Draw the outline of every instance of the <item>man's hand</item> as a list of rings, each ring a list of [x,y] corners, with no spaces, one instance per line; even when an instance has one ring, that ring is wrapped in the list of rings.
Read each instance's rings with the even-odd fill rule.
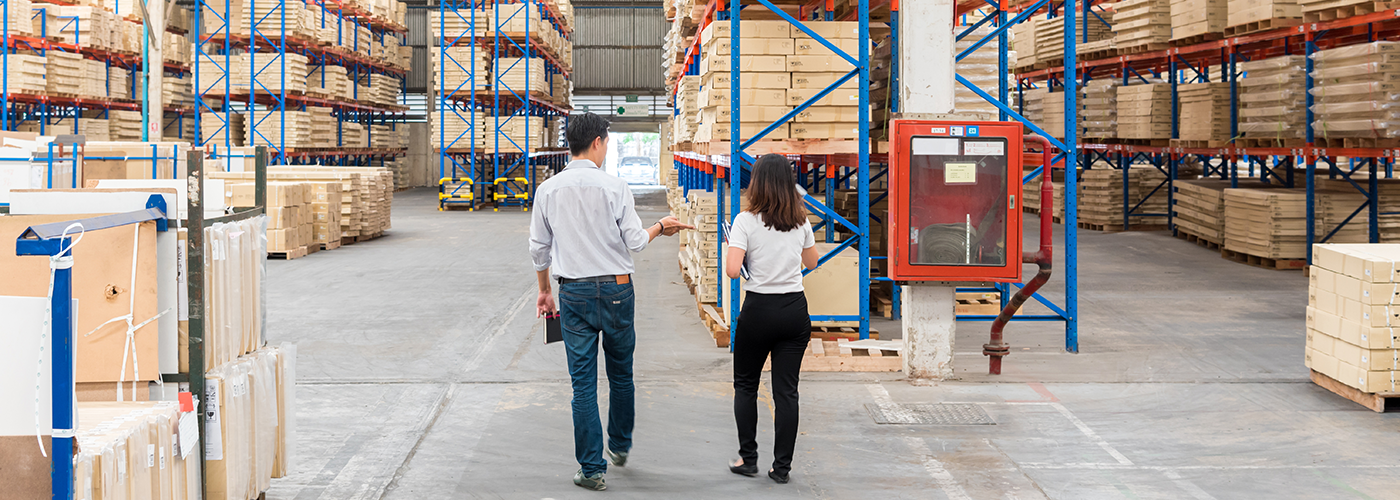
[[[553,296],[550,291],[541,291],[537,299],[537,318],[543,316],[556,314],[557,310]]]
[[[661,219],[660,221],[662,225],[662,234],[666,236],[672,236],[676,234],[681,230],[686,229],[694,229],[694,227],[680,222],[675,216],[668,216]]]

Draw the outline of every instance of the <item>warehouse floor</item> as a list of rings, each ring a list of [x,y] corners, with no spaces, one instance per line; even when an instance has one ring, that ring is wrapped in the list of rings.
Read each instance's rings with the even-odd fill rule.
[[[534,277],[527,253],[528,215],[521,213],[439,213],[432,190],[397,193],[393,228],[385,238],[268,266],[269,339],[299,344],[296,460],[291,477],[275,481],[269,500],[324,500],[475,498],[805,498],[1093,499],[1399,498],[1400,450],[1396,416],[1374,413],[1312,385],[1302,364],[1306,278],[1299,272],[1267,271],[1223,260],[1209,251],[1161,233],[1081,233],[1081,354],[1064,354],[1062,323],[1015,323],[1007,329],[1013,352],[1001,377],[985,375],[986,323],[960,323],[955,365],[958,381],[913,388],[896,374],[806,374],[802,386],[802,430],[791,485],[729,474],[724,463],[736,455],[729,356],[710,341],[677,270],[675,239],[661,239],[637,257],[638,417],[632,462],[609,472],[607,493],[575,488],[568,381],[562,346],[542,344],[541,324],[533,314]],[[977,402],[997,423],[989,426],[879,426],[863,405],[890,402]],[[662,192],[637,197],[646,221],[666,211]],[[761,461],[771,460],[771,428],[760,427]],[[898,336],[897,322],[875,322],[886,338]],[[1057,273],[1047,294],[1059,301],[1064,283]]]

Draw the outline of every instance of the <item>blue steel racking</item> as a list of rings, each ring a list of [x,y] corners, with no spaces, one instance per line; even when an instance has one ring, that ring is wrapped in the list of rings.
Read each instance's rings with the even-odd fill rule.
[[[74,16],[48,16],[47,7],[31,7],[31,23],[37,18],[40,32],[35,36],[10,34],[10,11],[9,0],[0,0],[0,130],[10,131],[17,130],[20,124],[27,121],[37,121],[39,135],[52,134],[50,120],[72,118],[73,133],[77,133],[83,111],[96,111],[105,119],[111,110],[143,111],[143,123],[150,119],[145,101],[133,98],[137,88],[138,76],[143,75],[144,53],[140,55],[127,54],[101,48],[84,46],[80,37],[80,19]],[[104,70],[110,75],[116,70],[130,73],[131,91],[127,96],[101,98],[80,96],[76,90],[71,96],[42,93],[11,91],[9,81],[11,73],[9,65],[11,52],[21,50],[32,51],[44,56],[49,51],[56,51],[81,54],[84,58],[104,62]],[[178,130],[175,137],[182,137],[184,117],[195,112],[192,108],[166,105],[160,114],[162,119],[169,113]],[[188,66],[162,61],[162,70],[177,76],[190,72]],[[53,41],[50,37],[67,33],[72,36],[74,44]],[[61,0],[50,0],[45,3],[63,6],[74,4]],[[59,19],[59,26],[50,26],[49,17]],[[168,28],[172,33],[183,33],[178,28]],[[110,86],[110,82],[105,80],[104,85]],[[129,22],[123,19],[117,22]]]
[[[530,117],[567,117],[570,108],[545,99],[544,93],[531,90],[532,77],[529,67],[536,59],[545,65],[546,84],[552,89],[556,78],[568,78],[572,69],[561,55],[553,52],[530,26],[530,11],[538,13],[542,22],[547,22],[566,37],[570,35],[570,25],[553,4],[534,0],[451,0],[437,4],[437,33],[432,34],[438,53],[438,78],[435,83],[434,105],[438,115],[436,126],[440,182],[439,209],[459,205],[475,210],[479,202],[489,201],[498,209],[503,206],[529,209],[537,182],[533,166],[561,168],[567,158],[561,151],[550,151],[555,145],[531,145],[529,132],[519,143],[504,130],[523,120],[528,131]],[[490,149],[476,147],[478,118],[489,111],[491,118]],[[478,49],[490,56],[491,68],[487,86],[479,92],[476,58]],[[502,80],[502,75],[525,63],[523,88],[515,89]],[[465,81],[449,88],[446,75],[449,64],[467,73]],[[448,114],[467,123],[466,131],[449,137],[446,126]],[[487,8],[491,9],[489,28],[478,37],[478,13]],[[468,46],[470,61],[458,61],[448,49]],[[506,31],[507,26],[522,15],[525,32]],[[503,18],[495,14],[503,11],[499,6],[522,6]],[[449,21],[465,26],[465,30],[447,30]],[[502,62],[506,58],[516,59],[507,66]],[[515,172],[525,170],[523,178]]]
[[[1238,137],[1238,62],[1295,54],[1309,56],[1304,69],[1306,94],[1305,139],[1258,148],[1253,141],[1232,140],[1224,147],[1156,147],[1115,144],[1078,144],[1086,156],[1086,169],[1097,157],[1123,170],[1126,184],[1126,166],[1136,163],[1150,163],[1168,176],[1156,189],[1167,191],[1169,207],[1174,205],[1174,184],[1180,162],[1192,156],[1203,166],[1203,177],[1229,180],[1232,187],[1239,187],[1241,169],[1259,182],[1297,188],[1297,175],[1302,174],[1306,198],[1307,236],[1307,259],[1297,265],[1311,264],[1313,243],[1326,243],[1343,227],[1356,222],[1364,209],[1369,242],[1379,242],[1379,177],[1393,178],[1395,159],[1400,156],[1400,143],[1372,140],[1325,139],[1314,136],[1312,60],[1310,56],[1319,50],[1378,41],[1400,39],[1400,12],[1394,9],[1328,21],[1311,21],[1296,25],[1156,51],[1076,63],[1067,57],[1065,65],[1017,74],[1018,88],[1040,81],[1053,82],[1064,77],[1064,67],[1071,67],[1086,80],[1095,77],[1123,78],[1124,84],[1147,70],[1158,76],[1165,74],[1173,92],[1172,112],[1173,138],[1178,134],[1177,85],[1211,81],[1210,66],[1218,63],[1222,69],[1217,81],[1231,83],[1231,137]],[[1364,202],[1328,234],[1317,234],[1314,222],[1319,162],[1329,178],[1341,178],[1366,197]],[[1124,195],[1125,229],[1129,216],[1166,218],[1169,229],[1176,232],[1172,213],[1141,213],[1141,203],[1134,205]],[[1364,186],[1351,177],[1364,169],[1368,177]],[[1338,157],[1350,158],[1350,164],[1338,164]]]
[[[741,120],[738,98],[731,93],[731,136],[728,151],[674,152],[679,185],[686,192],[694,188],[717,192],[721,199],[727,198],[728,210],[720,203],[720,218],[738,213],[740,192],[752,151],[786,153],[798,163],[799,176],[807,187],[825,179],[826,202],[807,196],[808,209],[821,215],[829,242],[836,228],[843,227],[855,233],[822,259],[822,263],[849,246],[859,248],[860,276],[870,276],[871,283],[891,280],[869,274],[873,262],[883,259],[870,257],[870,204],[870,182],[887,173],[887,154],[871,154],[869,133],[869,50],[871,13],[887,7],[890,15],[891,61],[889,112],[899,112],[898,35],[899,7],[898,0],[876,3],[863,0],[850,4],[841,19],[859,21],[861,46],[860,58],[851,57],[807,29],[802,30],[856,66],[847,76],[754,137],[743,141],[739,134]],[[802,146],[760,140],[764,135],[851,78],[860,75],[861,136],[854,151],[835,143]],[[1062,308],[1037,292],[1032,299],[1048,308],[1052,314],[1013,316],[1012,321],[1065,321],[1065,350],[1078,353],[1077,310],[1077,198],[1073,176],[1067,176],[1065,248],[1065,300]],[[997,27],[957,56],[957,60],[965,57],[995,38],[999,43],[999,74],[1010,74],[1007,57],[1007,29],[1048,4],[1048,0],[1038,0],[1028,10],[1001,5],[991,0],[980,0],[958,4],[958,16],[977,11],[984,17],[956,37],[960,40],[989,21]],[[1073,96],[1066,98],[1065,141],[1061,141],[1029,121],[1008,105],[1009,88],[1004,78],[999,81],[996,97],[958,75],[957,81],[1000,109],[1000,119],[1018,120],[1035,133],[1045,137],[1060,151],[1051,164],[1064,164],[1066,144],[1074,144],[1077,121]],[[705,10],[705,25],[713,19],[731,21],[731,81],[738,81],[739,21],[740,1],[721,2],[712,0]],[[858,220],[849,221],[830,209],[837,184],[849,184],[853,175],[858,193]],[[859,321],[861,339],[869,336],[870,307],[869,287],[861,287],[859,316],[813,316],[814,321]],[[1075,68],[1075,0],[1061,4],[1065,10],[1065,51],[1069,67]],[[812,17],[830,20],[836,17],[834,1],[803,3],[801,12],[812,11]],[[737,320],[737,280],[726,280],[721,271],[718,281],[730,287],[731,302],[728,306],[731,336]],[[686,75],[699,75],[699,37],[683,56]],[[768,0],[758,2],[795,26],[801,24]],[[1049,165],[1039,165],[1022,178],[1023,185],[1048,172]],[[959,316],[960,321],[993,321],[994,315]],[[1006,302],[1013,285],[997,287]],[[892,299],[898,319],[898,286]],[[879,173],[871,176],[871,164],[884,166]],[[1007,20],[1010,13],[1020,13],[1013,19]]]
[[[201,120],[206,113],[218,118],[220,125],[206,138],[202,126],[194,143],[231,155],[235,145],[229,115],[240,110],[246,117],[246,125],[255,135],[255,143],[269,144],[271,164],[320,164],[346,166],[372,165],[405,154],[404,148],[344,148],[343,125],[347,122],[362,123],[369,135],[373,124],[394,124],[405,122],[407,107],[340,101],[287,92],[286,54],[300,54],[308,59],[308,68],[319,68],[324,78],[326,64],[346,67],[352,98],[358,100],[358,84],[380,74],[399,78],[401,88],[406,70],[377,62],[372,57],[376,49],[384,50],[386,37],[398,37],[401,45],[406,28],[375,17],[357,7],[334,0],[281,0],[268,4],[266,12],[259,11],[257,2],[247,1],[248,11],[237,13],[247,16],[248,34],[230,23],[235,17],[232,0],[198,0],[192,22],[194,45],[194,91],[196,118]],[[337,120],[337,144],[331,147],[293,148],[286,145],[286,111],[304,111],[308,107],[329,107]],[[297,19],[288,17],[287,6],[303,4],[311,9],[322,30],[334,25],[336,46],[324,47],[306,33],[288,32],[285,26]],[[266,54],[266,59],[249,58],[249,83],[236,85],[228,75],[234,70],[232,58],[237,53]],[[278,124],[277,140],[273,141],[254,129],[270,118]],[[201,82],[200,63],[208,62],[222,73],[211,82]],[[259,24],[273,20],[270,16],[279,16],[272,29],[259,28]],[[276,78],[261,76],[274,64],[278,67]],[[360,26],[370,31],[369,39],[360,36]],[[358,54],[363,45],[371,56]],[[212,99],[206,99],[205,90],[222,90],[208,94]],[[313,69],[303,79],[316,73]]]

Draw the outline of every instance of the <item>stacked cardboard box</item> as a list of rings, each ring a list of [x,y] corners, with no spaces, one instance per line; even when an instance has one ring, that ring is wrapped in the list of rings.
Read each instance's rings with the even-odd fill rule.
[[[1125,200],[1124,170],[1109,168],[1095,168],[1082,171],[1078,184],[1079,194],[1079,222],[1104,226],[1108,229],[1122,228],[1125,207],[1137,207],[1133,213],[1161,214],[1165,213],[1166,188],[1157,189],[1164,176],[1152,166],[1129,168]],[[1128,223],[1133,226],[1148,225],[1165,225],[1165,217],[1147,217],[1134,215],[1129,217]]]
[[[47,91],[48,87],[46,79],[48,73],[45,56],[34,54],[11,54],[8,59],[9,71],[8,91],[15,93],[32,94],[36,95],[43,94]]]
[[[1057,138],[1063,139],[1066,125],[1065,118],[1066,94],[1063,88],[1044,94],[1042,101],[1042,116],[1041,121],[1037,123],[1047,132]],[[1075,103],[1079,116],[1083,116],[1083,109],[1084,95],[1081,88]],[[1082,120],[1080,120],[1077,136],[1082,136],[1084,130]]]
[[[3,6],[0,6],[6,13],[6,19],[8,20],[7,31],[10,36],[28,36],[33,33],[32,29],[33,25],[31,18],[34,14],[31,10],[31,0],[8,0]],[[13,66],[13,59],[11,63]]]
[[[1380,243],[1400,243],[1400,180],[1388,178],[1378,178],[1376,182],[1378,194],[1378,230]],[[1332,192],[1348,192],[1356,189],[1344,178],[1331,179],[1320,176],[1315,179],[1316,189]],[[1335,203],[1327,198],[1317,199],[1316,211],[1351,214],[1358,207]],[[1352,174],[1351,179],[1361,186],[1367,186],[1369,182],[1368,176],[1364,171]],[[1361,211],[1352,223],[1365,226],[1367,211]]]
[[[788,91],[787,106],[800,106],[850,71],[850,64],[795,26],[789,26],[789,33],[793,39],[793,53],[787,57],[786,68],[792,72],[793,86]],[[789,130],[789,137],[800,139],[855,139],[859,137],[859,80],[852,77],[822,100],[797,115]],[[807,22],[806,26],[847,54],[859,54],[859,25],[854,22]],[[884,100],[875,96],[884,93],[872,91],[872,100]],[[752,134],[744,134],[745,139]],[[751,122],[745,117],[744,122]]]
[[[1241,189],[1226,189],[1224,196],[1225,208],[1225,222],[1224,249],[1258,257],[1281,260],[1306,259],[1306,193],[1297,189]],[[1314,234],[1332,235],[1328,242],[1339,243],[1367,242],[1368,238],[1366,228],[1360,224],[1340,225],[1350,212],[1346,214],[1319,212],[1315,213]],[[1315,196],[1324,203],[1352,206],[1353,211],[1365,198],[1353,189],[1350,193],[1342,191],[1317,192]]]
[[[700,110],[694,141],[699,143],[728,142],[732,138],[730,112],[732,107],[731,94],[737,94],[742,108],[740,137],[751,138],[790,110],[787,103],[787,89],[794,88],[792,66],[804,72],[828,70],[823,59],[789,58],[794,52],[794,41],[791,34],[791,25],[784,21],[740,21],[741,54],[740,63],[740,82],[730,82],[731,70],[730,64],[731,40],[729,23],[712,23],[700,33],[702,55],[699,99],[697,105]],[[764,138],[770,139],[788,138],[788,123],[779,126]]]
[[[1049,18],[1043,17],[1037,19],[1035,34],[1035,50],[1037,60],[1054,65],[1060,64],[1064,57],[1064,28],[1065,18],[1058,16]],[[1112,17],[1104,16],[1102,20],[1098,17],[1091,14],[1087,21],[1087,31],[1082,18],[1076,25],[1076,39],[1083,43],[1090,43],[1113,38],[1115,28],[1104,21],[1111,21]]]
[[[1082,117],[1084,128],[1084,139],[1104,139],[1117,137],[1117,118],[1116,91],[1119,82],[1116,78],[1094,79],[1084,85],[1084,93]]]
[[[1262,30],[1295,24],[1301,21],[1302,15],[1301,7],[1296,0],[1228,0],[1227,12],[1226,35],[1235,36]]]
[[[369,76],[370,82],[370,92],[367,94],[362,94],[357,97],[359,101],[385,106],[398,106],[398,96],[401,85],[401,81],[396,77],[379,74],[373,74]]]
[[[1340,244],[1316,244],[1314,248],[1314,263],[1309,272],[1309,305],[1307,309],[1307,327],[1305,365],[1312,370],[1363,393],[1396,392],[1396,371],[1400,371],[1400,336],[1392,326],[1397,320],[1394,304],[1400,303],[1400,275],[1396,272],[1400,251],[1397,245],[1381,244],[1354,245]]]
[[[47,92],[52,95],[60,95],[77,97],[83,77],[83,58],[81,54],[54,50],[48,50],[46,54],[46,76]]]
[[[1023,23],[1012,25],[1011,30],[1012,34],[1011,41],[1017,53],[1017,68],[1030,68],[1036,66],[1040,59],[1037,52],[1036,28],[1045,14],[1029,16]]]
[[[338,128],[338,120],[333,114],[333,109],[328,107],[314,107],[308,106],[306,110],[310,116],[310,128],[308,142],[316,147],[335,147],[339,145]]]
[[[1117,107],[1118,137],[1124,139],[1166,139],[1171,137],[1171,85],[1163,83],[1120,86],[1116,89]]]
[[[1190,234],[1220,246],[1224,241],[1224,191],[1231,186],[1229,181],[1214,179],[1200,179],[1198,180],[1178,180],[1173,183],[1176,194],[1172,211],[1176,228],[1179,232]]]
[[[1312,54],[1314,87],[1311,92],[1314,98],[1312,109],[1315,119],[1313,125],[1314,137],[1322,139],[1363,138],[1389,138],[1400,137],[1400,112],[1395,111],[1385,93],[1400,78],[1400,42],[1375,42],[1320,51]]]
[[[267,234],[268,253],[285,254],[304,253],[308,244],[312,242],[313,232],[312,225],[313,221],[311,204],[315,198],[315,189],[310,183],[298,182],[267,182],[266,207],[268,219]],[[249,183],[230,184],[230,190],[234,192],[232,201],[246,200],[254,185]],[[228,206],[243,206],[236,203]]]
[[[694,293],[698,302],[705,303],[717,303],[719,299],[719,287],[717,261],[719,254],[719,219],[715,194],[691,190],[686,205],[686,210],[677,216],[684,216],[684,221],[697,229],[686,231],[682,238],[684,245],[680,255],[681,264],[690,282],[694,287]]]
[[[695,135],[701,121],[699,103],[699,98],[701,90],[701,76],[689,75],[678,79],[674,105],[678,112],[672,123],[671,137],[674,143],[690,143],[695,141]]]
[[[247,135],[246,118],[245,114],[235,113],[222,114],[214,113],[202,113],[200,119],[200,134],[203,142],[225,146],[226,142],[233,146],[243,146]]]
[[[1115,45],[1121,51],[1133,52],[1163,49],[1172,36],[1172,18],[1169,0],[1126,0],[1116,4],[1115,22],[1112,29],[1115,33]]]
[[[1231,134],[1230,83],[1198,83],[1178,85],[1179,114],[1178,138],[1182,140],[1221,142],[1207,147],[1216,147],[1230,140]]]
[[[1228,0],[1171,0],[1170,6],[1171,18],[1171,40],[1204,39],[1206,35],[1223,33],[1228,19]]]
[[[397,129],[395,125],[370,125],[369,147],[374,148],[402,148],[406,147],[407,141],[407,125],[399,125]]]
[[[230,57],[231,76],[227,84],[222,80],[226,75],[221,63],[201,58],[199,69],[201,76],[201,84],[204,88],[200,89],[204,94],[223,95],[226,91],[236,95],[247,94],[252,87],[251,75],[256,74],[258,83],[256,90],[259,93],[280,93],[285,85],[287,92],[306,92],[309,73],[306,56],[294,53],[279,54],[257,53],[253,55],[245,54]],[[203,75],[210,75],[206,80]]]
[[[448,57],[444,59],[439,51],[431,51],[431,68],[433,77],[430,83],[434,89],[441,87],[441,94],[455,96],[459,98],[470,98],[474,87],[477,94],[486,93],[491,81],[489,77],[490,58],[488,54],[478,46],[473,54],[473,47],[451,47],[446,49]]]
[[[1041,123],[1045,120],[1044,103],[1045,98],[1049,91],[1046,85],[1042,84],[1042,87],[1037,88],[1025,89],[1022,92],[1022,115],[1026,117],[1032,123]]]
[[[341,238],[374,237],[391,228],[391,211],[394,187],[393,172],[386,168],[373,167],[269,166],[268,179],[274,181],[297,182],[341,182]],[[210,174],[210,178],[234,179],[247,181],[254,177],[251,172],[217,172]]]
[[[122,99],[135,99],[135,95],[133,91],[131,73],[121,69],[113,68],[105,72],[107,76],[106,86],[108,95],[113,98]]]
[[[368,144],[367,129],[360,123],[347,121],[340,124],[340,147],[351,149],[367,148]]]
[[[1293,55],[1239,63],[1237,67],[1243,74],[1238,82],[1239,123],[1238,127],[1241,137],[1248,140],[1250,146],[1281,147],[1304,137],[1306,112],[1305,75],[1305,56]]]
[[[316,147],[310,142],[312,118],[310,113],[302,111],[286,111],[282,113],[264,113],[260,115],[254,115],[246,127],[245,145],[263,145],[280,148]]]
[[[433,148],[457,149],[466,150],[474,147],[479,150],[485,146],[485,137],[489,129],[484,116],[473,110],[453,109],[449,108],[444,111],[433,110],[429,116],[429,123],[432,128]]]
[[[108,87],[106,62],[88,59],[80,60],[81,75],[76,92],[81,96],[97,98],[108,98]]]
[[[341,100],[347,100],[350,95],[350,85],[345,67],[333,64],[311,65],[306,90],[307,94],[313,96]]]

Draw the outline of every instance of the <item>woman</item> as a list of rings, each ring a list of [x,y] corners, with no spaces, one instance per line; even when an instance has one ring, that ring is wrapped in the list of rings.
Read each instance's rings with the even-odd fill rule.
[[[769,154],[757,160],[748,190],[749,208],[736,216],[729,232],[729,244],[725,260],[725,272],[731,279],[741,277],[741,268],[749,274],[745,288],[746,294],[739,317],[733,349],[734,363],[734,409],[740,445],[740,459],[729,466],[733,473],[750,476],[758,474],[758,453],[755,439],[757,419],[757,394],[764,365],[771,353],[772,397],[775,409],[775,432],[774,461],[767,475],[778,483],[788,483],[798,424],[798,378],[803,355],[810,338],[811,326],[802,281],[802,268],[815,269],[818,259],[813,233],[788,160],[781,155]]]

